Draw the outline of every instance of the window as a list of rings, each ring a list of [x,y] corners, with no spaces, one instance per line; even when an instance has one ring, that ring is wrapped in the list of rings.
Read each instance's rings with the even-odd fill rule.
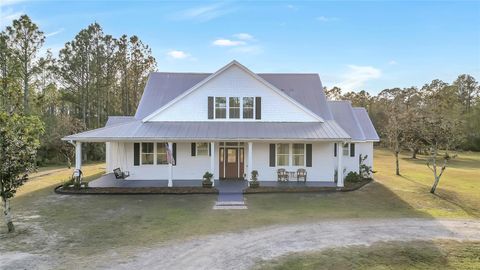
[[[141,152],[141,161],[142,165],[153,165],[154,163],[154,143],[142,143]]]
[[[157,143],[157,165],[168,164],[167,156],[167,152],[166,143]]]
[[[348,156],[349,154],[349,145],[350,144],[346,143],[344,144],[343,145],[343,156]]]
[[[288,166],[289,164],[289,144],[277,144],[277,152],[276,150],[277,156],[277,166]]]
[[[293,157],[292,162],[293,160],[293,166],[304,166],[305,162],[305,145],[303,144],[293,144],[293,148],[292,146],[293,152]]]
[[[215,118],[220,119],[225,119],[226,117],[226,97],[216,97],[215,100]]]
[[[229,118],[233,119],[237,119],[240,118],[240,98],[238,97],[230,97],[229,100]]]
[[[209,154],[209,144],[207,143],[196,143],[196,147],[197,147],[196,151],[196,155],[199,156],[208,156]]]
[[[254,115],[254,98],[252,97],[244,97],[243,100],[243,118],[246,119],[253,119]]]

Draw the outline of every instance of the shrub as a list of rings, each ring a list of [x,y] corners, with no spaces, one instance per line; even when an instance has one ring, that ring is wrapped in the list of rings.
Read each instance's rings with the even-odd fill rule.
[[[350,171],[345,178],[345,182],[349,182],[354,183],[360,182],[364,179],[362,177],[359,173],[351,171]]]

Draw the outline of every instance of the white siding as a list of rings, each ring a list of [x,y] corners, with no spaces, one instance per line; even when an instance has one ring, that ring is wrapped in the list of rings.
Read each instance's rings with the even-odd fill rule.
[[[133,166],[133,143],[124,143],[110,142],[107,148],[109,151],[107,162],[107,172],[112,172],[113,169],[119,167],[123,170],[130,172],[129,180],[149,180],[168,179],[168,165],[149,165]],[[210,171],[210,156],[191,156],[191,143],[177,143],[177,165],[173,167],[173,180],[191,180],[200,179],[206,171]],[[312,167],[306,167],[308,174],[308,181],[333,181],[334,172],[337,167],[337,158],[334,157],[333,147],[333,143],[312,143]],[[276,170],[281,167],[269,167],[269,143],[253,142],[253,168],[247,168],[248,147],[246,142],[245,147],[244,171],[250,178],[250,172],[256,169],[259,173],[259,180],[264,181],[277,181]],[[358,172],[359,166],[359,155],[369,155],[365,163],[373,168],[373,142],[365,142],[363,143],[356,143],[356,150],[355,157],[343,156],[343,165],[346,172],[354,171]],[[219,173],[219,145],[215,142],[215,179],[218,179]],[[295,170],[301,167],[287,166],[280,166],[288,170]]]
[[[261,120],[249,119],[220,119],[220,121],[268,121],[291,122],[310,122],[318,120],[298,106],[265,85],[241,69],[237,66],[233,65],[222,73],[174,104],[155,116],[149,121],[218,121],[208,119],[208,96],[233,97],[255,97],[260,96],[262,99],[262,105]]]

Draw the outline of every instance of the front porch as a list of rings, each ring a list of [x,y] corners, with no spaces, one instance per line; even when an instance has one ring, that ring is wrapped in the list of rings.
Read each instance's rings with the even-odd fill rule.
[[[116,179],[113,173],[109,173],[89,182],[89,187],[96,188],[108,188],[112,187],[119,188],[137,188],[160,187],[168,187],[168,179],[148,180],[136,180],[120,179]],[[300,187],[336,187],[335,182],[311,181],[304,182],[290,181],[286,182],[284,181],[280,182],[276,181],[259,181],[261,187],[277,187],[281,188]],[[226,192],[233,184],[236,187],[241,186],[243,189],[248,187],[247,180],[215,180],[215,186],[220,189],[225,186]],[[202,180],[191,179],[193,180],[172,180],[172,187],[202,187]]]

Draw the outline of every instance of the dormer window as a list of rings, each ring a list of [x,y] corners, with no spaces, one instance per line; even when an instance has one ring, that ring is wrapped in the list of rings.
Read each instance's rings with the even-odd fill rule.
[[[243,97],[243,118],[246,119],[253,119],[254,115],[254,97]]]
[[[238,97],[230,97],[229,100],[229,118],[232,119],[236,119],[240,118],[240,98]]]
[[[218,119],[225,119],[226,117],[226,97],[215,97],[215,118]]]

